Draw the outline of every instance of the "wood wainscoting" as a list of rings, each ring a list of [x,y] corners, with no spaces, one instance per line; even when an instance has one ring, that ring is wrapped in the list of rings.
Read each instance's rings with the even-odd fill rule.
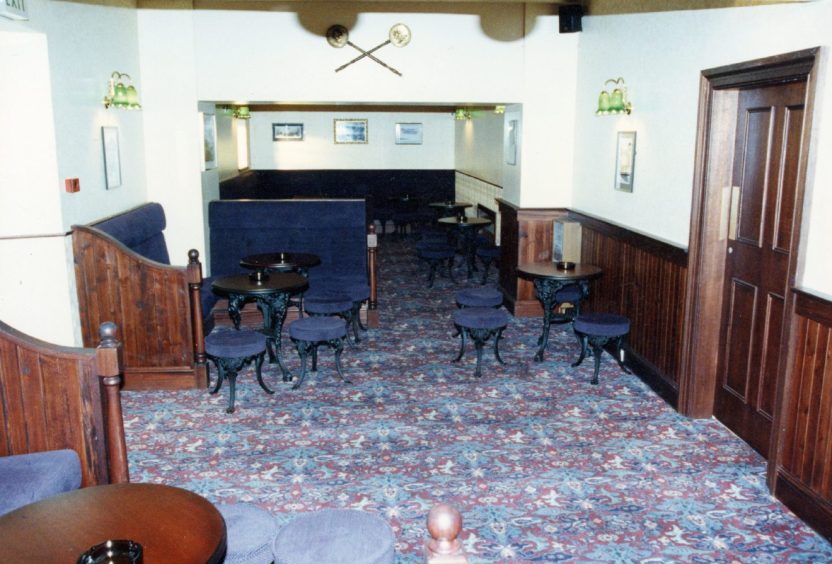
[[[553,220],[564,219],[579,222],[582,227],[581,261],[598,265],[604,270],[603,276],[592,284],[585,311],[605,311],[625,315],[631,319],[631,330],[627,345],[627,364],[666,401],[676,408],[678,401],[688,257],[687,250],[616,225],[573,211],[561,208],[524,209],[498,198],[502,218],[501,231],[500,287],[505,296],[507,306],[516,317],[542,316],[540,303],[536,297],[532,283],[516,276],[516,266],[521,263],[550,260],[552,255]]]
[[[773,493],[800,517],[826,537],[832,540],[832,301],[794,289],[795,296],[789,362],[782,394],[781,409],[776,427],[779,431],[777,453],[773,460]]]

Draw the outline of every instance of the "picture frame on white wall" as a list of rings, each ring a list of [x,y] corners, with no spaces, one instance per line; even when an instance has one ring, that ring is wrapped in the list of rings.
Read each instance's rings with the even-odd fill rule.
[[[300,123],[272,123],[273,137],[273,141],[303,141],[304,135],[304,124]]]
[[[423,123],[395,123],[395,143],[401,145],[421,145],[423,141]]]
[[[505,143],[504,147],[505,153],[505,162],[509,165],[515,166],[517,162],[517,144],[518,120],[509,120],[506,128]]]
[[[122,185],[122,178],[120,160],[120,155],[118,127],[112,126],[105,126],[101,128],[102,132],[102,141],[104,162],[105,182],[105,188],[110,189],[118,187]]]
[[[209,113],[203,113],[203,140],[204,156],[203,160],[204,166],[203,170],[210,170],[217,168],[217,147],[216,124],[216,119],[215,114]]]
[[[334,143],[339,144],[364,144],[368,143],[368,119],[333,119]]]
[[[619,131],[617,137],[615,175],[614,188],[619,191],[633,193],[634,168],[636,151],[636,131]]]

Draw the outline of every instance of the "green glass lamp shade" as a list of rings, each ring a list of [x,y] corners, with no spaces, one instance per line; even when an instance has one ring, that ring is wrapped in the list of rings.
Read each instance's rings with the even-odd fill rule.
[[[626,109],[625,107],[623,91],[619,88],[615,88],[612,93],[610,104],[610,111],[614,113],[623,113]]]
[[[114,89],[114,95],[112,101],[112,105],[118,108],[124,108],[128,107],[128,93],[127,89],[123,83],[119,81],[116,85]]]
[[[608,91],[604,90],[599,95],[598,103],[598,107],[596,113],[598,115],[604,115],[610,112],[610,95]]]
[[[136,88],[132,84],[126,88],[127,105],[128,109],[141,109],[141,104],[139,103],[138,96]]]
[[[234,113],[234,117],[240,119],[250,119],[251,117],[250,110],[248,106],[241,106],[236,109]]]

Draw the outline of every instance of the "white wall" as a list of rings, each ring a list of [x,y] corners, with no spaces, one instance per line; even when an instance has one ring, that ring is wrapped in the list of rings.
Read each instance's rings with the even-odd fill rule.
[[[109,2],[107,6],[40,0],[28,1],[29,21],[0,20],[4,66],[0,75],[0,88],[4,92],[0,138],[2,153],[0,228],[2,235],[54,234],[67,230],[71,225],[106,216],[146,201],[141,113],[104,109],[101,102],[114,69],[131,74],[141,96],[134,1]],[[67,239],[52,237],[0,242],[3,264],[16,266],[12,276],[7,276],[0,291],[0,318],[37,337],[62,344],[80,344],[80,334],[71,250]],[[101,127],[106,125],[119,127],[123,186],[112,190],[105,190]],[[73,177],[80,178],[80,193],[64,193],[64,179]],[[11,39],[14,35],[29,36],[25,41]],[[44,290],[44,280],[50,280],[48,291]]]
[[[455,166],[457,170],[502,187],[504,158],[503,147],[504,115],[486,111],[476,111],[472,119],[466,120],[455,120]]]
[[[451,113],[383,112],[338,112],[314,111],[310,112],[252,112],[250,123],[251,169],[305,170],[310,169],[454,169],[454,121]],[[368,144],[335,144],[333,140],[333,119],[368,119]],[[396,145],[395,140],[395,123],[423,123],[423,141],[421,145]],[[273,141],[272,123],[300,123],[304,125],[304,141]]]
[[[700,70],[821,45],[828,46],[832,24],[832,3],[826,1],[804,4],[584,18],[578,61],[578,86],[575,110],[575,180],[572,199],[576,208],[681,246],[688,246]],[[832,82],[822,78],[817,89],[817,124],[824,126],[813,137],[813,179],[807,187],[807,205],[805,210],[802,284],[809,289],[832,294],[832,267],[826,256],[832,228],[828,218],[832,217],[832,163],[819,156],[832,154]],[[633,194],[613,191],[616,131],[633,129],[638,133]],[[597,98],[606,78],[625,77],[634,109],[631,116],[593,116]]]

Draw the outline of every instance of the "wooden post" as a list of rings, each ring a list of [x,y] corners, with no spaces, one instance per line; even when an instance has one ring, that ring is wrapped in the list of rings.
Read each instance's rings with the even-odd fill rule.
[[[439,503],[432,508],[427,517],[427,526],[431,539],[425,542],[425,564],[467,564],[468,561],[461,544],[457,538],[462,528],[462,517],[457,509],[446,503]]]
[[[124,483],[129,482],[129,475],[120,391],[122,367],[121,344],[116,338],[117,326],[111,322],[104,322],[99,329],[100,343],[96,350],[96,368],[102,383],[104,392],[106,439],[108,457],[109,463],[108,467],[110,483]]]
[[[370,224],[367,238],[368,254],[368,270],[370,289],[370,295],[368,303],[368,310],[377,310],[377,256],[378,238],[376,232],[375,224]]]
[[[194,356],[194,360],[195,364],[202,367],[206,367],[207,359],[204,347],[204,323],[202,311],[201,294],[201,288],[203,280],[201,264],[199,260],[199,252],[195,249],[191,249],[188,253],[189,261],[187,267],[187,279],[190,294]],[[205,384],[207,387],[207,371],[203,370],[206,375],[206,380]]]

